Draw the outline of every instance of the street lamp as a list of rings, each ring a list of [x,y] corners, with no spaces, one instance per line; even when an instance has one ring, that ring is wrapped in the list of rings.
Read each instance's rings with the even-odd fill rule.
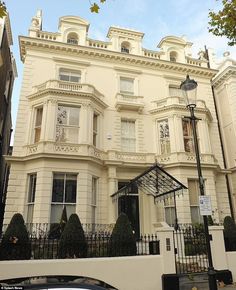
[[[198,142],[196,127],[196,121],[199,119],[195,117],[194,111],[196,107],[196,95],[198,83],[194,80],[189,78],[189,75],[187,75],[186,80],[181,83],[180,88],[182,91],[188,108],[190,112],[190,117],[193,134],[194,141],[194,145],[196,157],[198,175],[200,194],[202,196],[204,196],[204,180],[202,174],[201,166],[199,149]],[[208,225],[208,220],[206,215],[203,216],[204,226],[204,232],[206,240],[206,244],[208,260],[209,265],[208,270],[209,290],[217,290],[217,286],[215,276],[215,271],[213,265],[212,255],[211,251],[210,240]]]

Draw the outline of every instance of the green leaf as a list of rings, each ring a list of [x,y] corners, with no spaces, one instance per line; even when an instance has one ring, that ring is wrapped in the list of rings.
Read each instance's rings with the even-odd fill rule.
[[[101,3],[105,3],[107,1],[105,0],[100,0]]]
[[[91,12],[94,13],[98,13],[100,8],[97,4],[98,3],[94,3],[90,8]]]
[[[7,15],[6,8],[4,4],[0,3],[0,18],[2,18]]]

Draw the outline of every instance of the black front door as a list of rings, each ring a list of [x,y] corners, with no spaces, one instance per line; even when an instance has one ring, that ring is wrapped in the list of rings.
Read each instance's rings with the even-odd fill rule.
[[[138,238],[140,234],[139,212],[139,202],[138,191],[137,186],[136,188],[132,188],[132,193],[127,194],[129,195],[120,196],[118,200],[118,214],[122,213],[121,212],[125,213],[128,217],[136,237]],[[119,182],[118,185],[120,188],[124,186],[126,182]]]

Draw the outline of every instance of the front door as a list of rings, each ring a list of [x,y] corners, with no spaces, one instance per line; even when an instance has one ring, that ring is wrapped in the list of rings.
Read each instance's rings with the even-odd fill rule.
[[[140,230],[139,213],[139,202],[138,189],[139,188],[136,187],[132,188],[132,192],[126,195],[122,196],[119,197],[118,202],[118,214],[122,213],[121,212],[125,213],[128,217],[136,237],[138,238],[140,234]],[[119,182],[118,184],[118,188],[122,188],[127,183],[123,182]]]

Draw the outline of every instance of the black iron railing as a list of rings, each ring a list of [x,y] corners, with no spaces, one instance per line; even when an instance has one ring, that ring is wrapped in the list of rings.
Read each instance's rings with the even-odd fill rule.
[[[85,224],[83,227],[85,231],[86,247],[86,254],[82,257],[87,258],[123,256],[146,255],[159,255],[160,253],[159,241],[157,235],[142,235],[134,242],[134,249],[130,250],[130,245],[122,236],[114,241],[111,232],[112,234],[113,225],[97,225]],[[31,259],[56,259],[61,258],[59,252],[60,237],[61,233],[57,225],[48,224],[26,224],[29,236],[31,251]],[[20,248],[17,241],[9,240],[9,248],[14,248],[13,250],[17,257],[18,246]],[[1,252],[0,254],[0,260],[1,258]],[[73,258],[72,256],[67,258]]]
[[[198,225],[182,225],[177,228],[174,232],[174,240],[176,252],[176,269],[177,273],[181,273],[206,272],[208,268],[208,264],[206,243],[206,239],[202,223]]]

